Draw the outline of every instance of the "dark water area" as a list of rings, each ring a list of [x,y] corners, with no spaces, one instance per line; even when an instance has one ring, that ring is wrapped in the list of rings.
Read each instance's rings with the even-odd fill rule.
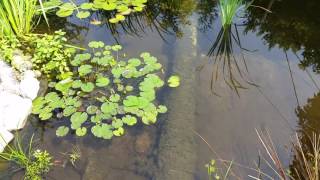
[[[40,148],[47,149],[62,164],[51,171],[47,179],[121,180],[186,179],[204,180],[209,178],[205,166],[211,159],[223,159],[225,163],[218,162],[218,170],[225,171],[229,162],[233,161],[232,172],[228,179],[250,179],[248,175],[256,176],[258,172],[248,169],[260,167],[264,171],[277,179],[274,173],[262,159],[269,160],[255,131],[269,132],[280,157],[285,167],[294,166],[296,162],[292,156],[292,141],[297,133],[302,143],[306,143],[313,132],[320,133],[320,29],[320,2],[316,0],[306,0],[302,2],[297,0],[257,0],[244,13],[239,13],[235,19],[235,25],[231,27],[229,36],[230,40],[232,59],[224,59],[222,55],[214,51],[221,27],[217,2],[210,0],[149,0],[144,12],[132,14],[123,22],[117,25],[106,23],[110,14],[98,12],[89,17],[91,21],[102,21],[102,25],[92,25],[89,20],[79,20],[73,17],[65,19],[51,17],[51,31],[62,29],[66,31],[70,39],[70,43],[84,47],[92,40],[100,40],[108,44],[121,44],[127,57],[138,57],[141,52],[148,52],[157,57],[164,67],[164,77],[174,74],[181,75],[181,86],[174,90],[163,89],[158,100],[165,103],[169,108],[168,114],[162,116],[156,125],[131,128],[125,136],[109,140],[98,140],[93,137],[78,138],[71,134],[64,138],[56,138],[55,129],[61,122],[53,120],[47,123],[39,123],[35,117],[30,118],[30,125],[24,130],[26,134],[35,133]],[[78,147],[81,154],[80,161],[74,166],[65,162],[65,153],[72,151],[72,147]],[[19,174],[7,175],[6,179],[21,179]],[[270,13],[256,6],[267,8]]]

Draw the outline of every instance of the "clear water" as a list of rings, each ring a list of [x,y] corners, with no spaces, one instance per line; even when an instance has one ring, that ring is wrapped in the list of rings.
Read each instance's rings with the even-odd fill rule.
[[[244,13],[240,13],[236,19],[238,35],[241,42],[242,52],[234,38],[232,42],[235,59],[230,62],[231,66],[215,63],[216,53],[208,54],[214,43],[221,28],[216,4],[211,0],[186,0],[150,1],[145,13],[131,15],[124,24],[116,25],[105,24],[100,26],[91,25],[89,21],[80,21],[74,18],[62,19],[53,19],[55,29],[63,28],[67,31],[72,43],[84,45],[93,40],[101,40],[108,44],[120,43],[128,57],[137,57],[142,51],[148,51],[158,58],[164,66],[166,76],[178,73],[182,79],[181,86],[174,90],[165,89],[161,91],[159,101],[165,102],[169,108],[168,114],[161,117],[159,123],[153,126],[132,128],[125,136],[108,141],[98,140],[92,137],[78,138],[71,136],[62,139],[55,137],[55,128],[60,122],[38,123],[36,118],[32,117],[30,126],[25,130],[28,134],[35,133],[41,147],[49,150],[61,165],[54,168],[49,174],[48,179],[120,180],[165,179],[208,179],[204,165],[212,159],[221,159],[234,162],[233,171],[228,179],[249,179],[247,175],[257,175],[246,167],[256,168],[259,157],[268,159],[257,136],[256,130],[270,133],[278,152],[280,158],[285,166],[293,165],[291,154],[291,141],[296,132],[304,139],[314,131],[319,132],[320,106],[318,85],[320,81],[318,73],[320,69],[320,21],[320,2],[313,0],[301,2],[297,0],[257,0],[253,4],[270,9],[273,13],[268,13],[261,9],[252,7]],[[66,158],[62,153],[71,151],[72,145],[78,146],[82,155],[81,159],[74,168],[70,163],[65,163]],[[261,160],[260,168],[273,176],[272,170]],[[230,72],[235,80],[240,82],[239,88],[230,85]],[[93,19],[105,19],[109,14],[96,13]],[[9,175],[6,179],[20,179],[22,174]],[[226,164],[219,163],[219,169],[225,169]],[[232,33],[237,33],[234,26]],[[217,76],[215,67],[219,69]]]

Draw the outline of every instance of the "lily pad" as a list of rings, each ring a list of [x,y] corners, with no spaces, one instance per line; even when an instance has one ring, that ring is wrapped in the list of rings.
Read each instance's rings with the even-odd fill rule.
[[[174,75],[172,76],[168,79],[168,83],[169,87],[178,87],[180,84],[180,77],[178,76]]]
[[[69,128],[65,126],[60,126],[56,131],[56,135],[59,137],[63,137],[67,135],[69,131]]]

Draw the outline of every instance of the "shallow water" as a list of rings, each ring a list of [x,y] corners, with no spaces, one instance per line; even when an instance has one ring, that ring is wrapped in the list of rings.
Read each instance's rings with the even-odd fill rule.
[[[159,101],[167,103],[169,110],[168,114],[161,117],[159,123],[150,127],[142,126],[130,129],[128,135],[108,141],[97,140],[92,137],[78,138],[71,136],[62,139],[55,137],[55,128],[60,122],[40,124],[32,116],[30,126],[25,130],[30,134],[34,131],[41,147],[49,150],[61,163],[62,167],[55,167],[49,174],[49,179],[120,180],[167,179],[208,179],[204,165],[212,159],[222,159],[234,162],[232,175],[242,179],[248,179],[248,174],[255,175],[255,171],[251,171],[244,167],[256,167],[255,163],[263,156],[267,159],[257,135],[256,130],[270,133],[283,164],[287,166],[293,163],[290,151],[292,137],[297,132],[302,136],[309,135],[319,127],[320,116],[318,112],[319,100],[319,62],[320,36],[319,32],[320,16],[318,11],[320,4],[317,0],[309,0],[302,3],[296,0],[292,1],[285,0],[281,1],[265,0],[256,1],[255,4],[271,9],[272,13],[268,13],[258,8],[251,8],[236,21],[242,47],[251,51],[241,50],[233,39],[233,46],[235,61],[231,61],[231,67],[213,63],[216,54],[207,55],[216,40],[220,27],[216,6],[211,0],[155,1],[150,1],[145,13],[131,17],[123,24],[116,26],[106,24],[101,26],[90,25],[89,21],[80,21],[70,17],[66,20],[56,19],[55,29],[67,28],[68,34],[74,44],[80,44],[84,46],[91,40],[101,40],[108,44],[120,43],[128,57],[137,57],[143,50],[152,53],[164,65],[165,75],[178,74],[182,77],[182,86],[175,90],[164,89],[160,93]],[[80,148],[82,158],[74,168],[70,163],[64,164],[65,157],[62,153],[70,152],[73,144]],[[230,87],[229,72],[241,84],[241,88]],[[274,174],[262,161],[260,166],[266,172]],[[102,19],[107,15],[101,13],[91,18]],[[219,162],[219,168],[225,169],[225,165]],[[20,175],[14,175],[12,179],[20,179]],[[216,76],[215,66],[220,70]],[[303,60],[303,67],[299,60]],[[244,166],[239,167],[236,162]],[[227,74],[223,73],[224,67]],[[231,32],[236,33],[235,28]]]

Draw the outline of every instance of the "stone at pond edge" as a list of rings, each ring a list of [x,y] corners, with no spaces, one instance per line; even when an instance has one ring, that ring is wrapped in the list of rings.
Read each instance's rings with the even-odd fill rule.
[[[2,127],[10,131],[19,129],[23,128],[26,122],[28,116],[31,112],[32,108],[32,101],[29,99],[25,99],[17,95],[12,94],[7,92],[0,92],[0,127]]]
[[[0,143],[0,152],[3,152],[7,144],[12,140],[13,140],[14,137],[12,133],[11,133],[7,130],[4,128],[0,127],[0,136],[1,134]]]

